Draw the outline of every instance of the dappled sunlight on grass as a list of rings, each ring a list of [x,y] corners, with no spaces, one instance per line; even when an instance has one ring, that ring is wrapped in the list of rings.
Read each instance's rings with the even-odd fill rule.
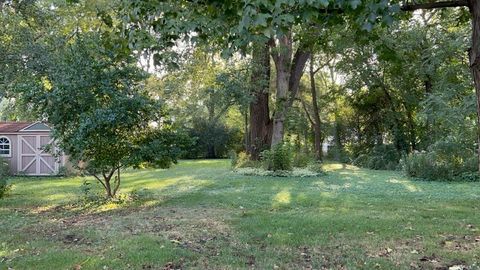
[[[105,212],[109,211],[123,208],[123,205],[118,203],[112,202],[108,202],[108,203],[100,205],[97,209],[97,212]]]
[[[243,176],[231,173],[228,160],[185,160],[167,170],[149,169],[124,171],[120,191],[127,201],[86,207],[76,203],[82,199],[81,184],[85,180],[95,183],[92,178],[15,178],[10,181],[14,186],[13,194],[0,202],[0,270],[4,261],[12,269],[70,269],[79,264],[85,269],[143,269],[163,269],[170,262],[186,269],[244,269],[250,266],[260,269],[273,269],[276,265],[288,269],[305,268],[302,263],[317,263],[312,269],[333,269],[342,267],[348,269],[409,269],[412,262],[431,270],[428,266],[419,264],[421,258],[435,253],[442,262],[448,263],[454,259],[460,259],[469,265],[479,260],[478,249],[480,245],[474,241],[480,227],[479,205],[480,184],[476,183],[449,183],[413,181],[394,171],[373,171],[348,165],[325,163],[326,175],[308,178]],[[441,244],[446,236],[458,237],[451,250]],[[100,184],[91,184],[93,191],[103,193]],[[386,255],[381,252],[390,247],[392,252]],[[457,243],[462,249],[454,249]]]
[[[277,193],[274,197],[273,201],[273,205],[280,205],[287,204],[291,203],[291,193],[287,190],[282,190],[281,192]]]
[[[352,165],[347,164],[335,163],[331,163],[325,162],[322,168],[326,171],[328,172],[331,171],[346,170],[344,169],[351,170],[359,170],[361,169],[357,167]]]
[[[404,185],[405,189],[411,192],[419,192],[423,191],[423,190],[412,183],[411,181],[405,180],[390,179],[385,182],[391,183]]]

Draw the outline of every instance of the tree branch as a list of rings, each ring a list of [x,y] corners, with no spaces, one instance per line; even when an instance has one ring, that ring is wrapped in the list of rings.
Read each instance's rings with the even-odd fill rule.
[[[422,3],[418,3],[408,4],[401,6],[401,10],[404,11],[413,11],[423,9],[437,9],[441,8],[460,7],[469,7],[469,3],[468,0],[455,0],[453,1],[442,1],[436,2]]]
[[[95,174],[92,174],[97,181],[101,183],[104,188],[107,189],[106,185],[105,185],[101,179]]]
[[[303,74],[304,68],[307,61],[310,57],[310,52],[302,49],[298,49],[295,54],[294,57],[293,62],[290,73],[289,84],[290,97],[289,104],[290,107],[297,95],[300,83],[300,80]]]
[[[310,115],[310,113],[309,113],[304,100],[301,97],[300,99],[301,103],[306,115],[308,120],[313,127],[314,125],[314,124],[313,120]]]

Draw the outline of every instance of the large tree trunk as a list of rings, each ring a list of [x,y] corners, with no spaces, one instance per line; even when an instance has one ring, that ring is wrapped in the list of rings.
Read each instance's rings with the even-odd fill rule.
[[[310,60],[310,72],[309,70],[310,78],[310,87],[312,98],[313,115],[314,137],[314,142],[315,156],[316,160],[321,161],[322,159],[322,144],[321,125],[320,112],[317,101],[317,92],[315,80],[315,75],[313,59],[313,54]]]
[[[273,118],[272,138],[271,147],[283,141],[284,133],[284,123],[288,110],[293,104],[298,92],[301,77],[306,63],[310,55],[310,51],[305,51],[301,43],[292,60],[292,39],[291,32],[278,38],[278,45],[274,48],[275,50],[272,55],[276,66],[276,106]]]
[[[470,67],[473,75],[476,93],[477,117],[477,148],[479,160],[478,169],[480,173],[480,0],[469,0],[470,6],[469,6],[472,17],[472,46],[469,53],[470,59]]]
[[[278,51],[274,57],[276,70],[276,105],[275,112],[273,116],[273,121],[272,140],[271,145],[273,146],[283,141],[284,133],[284,124],[288,100],[288,95],[290,76],[290,69],[292,53],[292,45],[291,34],[287,34],[279,38],[279,43],[276,49]]]
[[[249,107],[250,115],[249,144],[247,151],[252,160],[259,160],[261,152],[270,146],[271,136],[271,123],[269,107],[269,95],[270,73],[270,59],[269,48],[267,44],[263,44],[254,46],[252,54],[253,70],[251,77],[252,91],[252,95],[253,99]]]

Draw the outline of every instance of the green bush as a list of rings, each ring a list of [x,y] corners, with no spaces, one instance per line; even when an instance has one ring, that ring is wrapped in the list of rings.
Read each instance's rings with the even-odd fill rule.
[[[9,175],[9,167],[7,161],[2,158],[0,158],[0,199],[6,196],[9,191],[10,191],[11,187],[12,186],[7,183],[7,178]]]
[[[328,147],[328,151],[326,157],[329,160],[337,161],[343,163],[347,163],[351,162],[349,153],[348,152],[344,147],[340,148],[335,145],[333,145]]]
[[[353,160],[352,164],[356,166],[377,170],[395,170],[399,167],[399,163],[401,156],[398,152],[393,145],[378,145],[370,149],[360,152],[357,157]]]
[[[314,162],[310,162],[308,166],[307,165],[307,170],[311,171],[320,175],[324,175],[326,174],[323,169],[323,164],[321,162],[315,161]]]
[[[312,156],[306,153],[302,152],[296,152],[293,158],[292,166],[298,168],[306,168],[314,159]]]
[[[259,161],[255,161],[251,160],[249,155],[247,153],[243,152],[238,153],[238,154],[232,151],[230,154],[231,158],[231,164],[232,168],[236,169],[239,168],[254,168],[261,167],[261,163]]]
[[[2,178],[1,180],[0,178],[0,199],[6,196],[10,190],[11,189],[11,185],[8,184],[6,180],[7,179]]]
[[[427,151],[413,153],[403,158],[401,164],[403,171],[409,176],[428,180],[445,181],[480,181],[480,176],[477,171],[478,158],[477,157],[474,150],[458,143],[446,141],[435,142]]]
[[[271,150],[267,150],[263,151],[261,155],[263,164],[265,169],[269,171],[291,171],[293,168],[293,157],[291,147],[287,144],[280,143],[274,146],[273,146]]]

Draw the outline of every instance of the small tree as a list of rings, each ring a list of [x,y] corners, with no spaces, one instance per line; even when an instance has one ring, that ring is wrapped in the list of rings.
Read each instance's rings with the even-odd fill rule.
[[[42,87],[29,89],[22,92],[22,98],[30,104],[34,104],[38,114],[43,116],[53,128],[53,135],[58,145],[70,158],[79,169],[94,177],[104,188],[108,197],[114,198],[121,184],[120,171],[126,167],[138,167],[144,164],[160,167],[169,167],[178,157],[183,144],[188,141],[183,136],[179,136],[171,127],[166,118],[166,113],[160,100],[151,98],[143,88],[142,83],[147,75],[136,66],[135,60],[126,54],[119,54],[107,46],[114,42],[98,35],[85,33],[76,37],[75,41],[65,42],[52,56],[56,64],[50,67],[46,74],[41,77]]]

